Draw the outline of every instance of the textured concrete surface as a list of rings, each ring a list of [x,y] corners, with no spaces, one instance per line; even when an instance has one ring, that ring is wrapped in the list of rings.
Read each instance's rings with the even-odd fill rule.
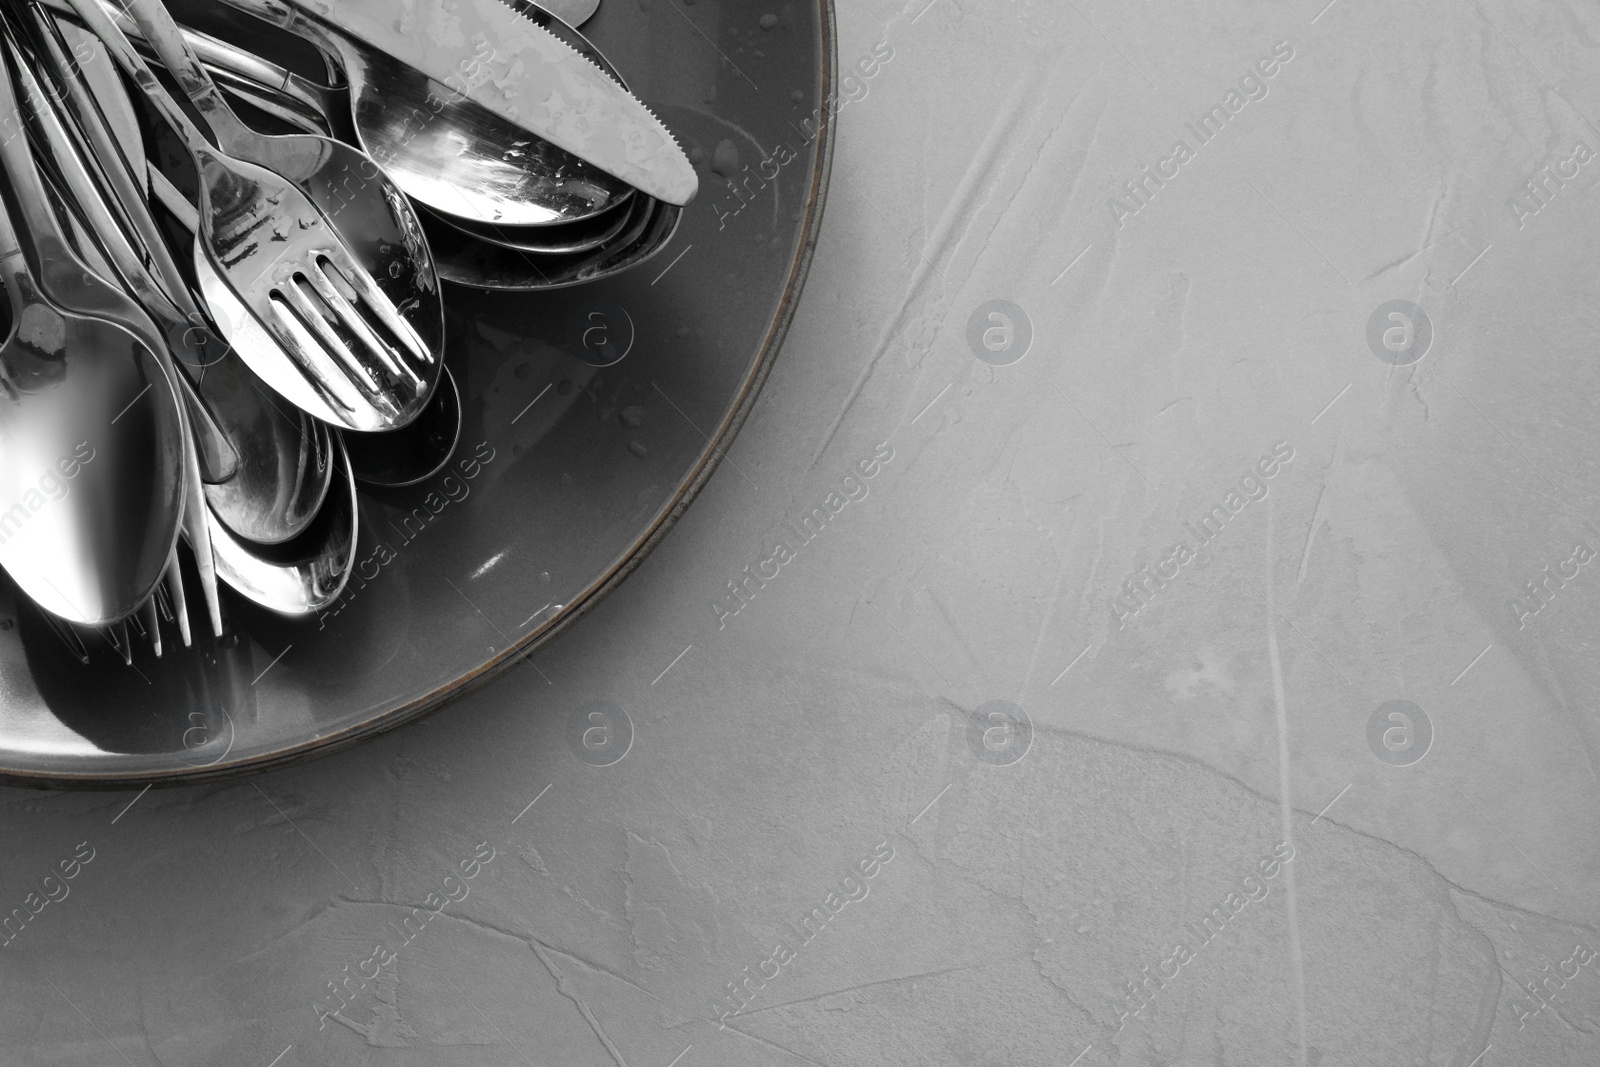
[[[1600,625],[1595,336],[1600,14],[1564,0],[1174,4],[1141,0],[870,0],[841,7],[841,65],[881,57],[848,92],[824,237],[794,330],[755,414],[701,500],[635,577],[535,663],[424,723],[308,766],[222,786],[118,795],[3,794],[2,906],[38,909],[0,953],[0,1062],[24,1064],[708,1067],[712,1065],[1574,1065],[1600,1061],[1595,635]],[[1203,140],[1195,130],[1213,104],[1228,121]]]

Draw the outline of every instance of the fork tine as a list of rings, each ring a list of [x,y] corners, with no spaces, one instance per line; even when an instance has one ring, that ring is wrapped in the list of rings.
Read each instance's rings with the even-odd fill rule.
[[[218,585],[207,519],[207,505],[200,473],[198,457],[191,425],[186,415],[183,420],[184,450],[184,497],[181,527],[195,556],[200,582],[215,636],[221,638],[223,633]],[[176,556],[169,558],[169,572],[177,572]]]
[[[346,327],[363,343],[367,351],[396,376],[409,381],[413,388],[422,389],[422,381],[393,347],[381,338],[328,275],[330,270],[349,285],[349,279],[329,257],[321,256],[308,266],[307,279],[327,306],[337,314]],[[362,291],[351,284],[351,289],[360,296]]]
[[[127,630],[127,624],[124,620],[106,628],[108,640],[121,654],[125,664],[131,666],[133,661],[132,646]]]
[[[143,625],[147,637],[152,643],[155,656],[159,659],[163,654],[163,650],[155,599],[153,594],[145,603],[140,613],[144,616]]]
[[[163,622],[174,622],[171,599],[165,581],[157,584],[152,596],[158,611],[159,620]],[[163,578],[167,577],[164,570]]]
[[[192,636],[180,566],[175,546],[170,556],[166,574],[166,587],[173,602],[173,609],[185,648],[192,646]]]
[[[223,636],[224,629],[222,620],[217,576],[205,511],[206,505],[198,483],[198,471],[191,480],[191,488],[198,496],[198,500],[185,503],[184,530],[195,556],[203,595],[206,604],[214,635],[219,638]]]
[[[86,666],[90,663],[90,656],[81,635],[69,624],[44,611],[40,611],[51,630],[62,642],[79,662]]]

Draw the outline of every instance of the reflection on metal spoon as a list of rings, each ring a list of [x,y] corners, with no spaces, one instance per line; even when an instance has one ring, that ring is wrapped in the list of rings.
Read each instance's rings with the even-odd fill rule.
[[[355,485],[342,441],[333,450],[336,467],[333,484],[317,517],[305,532],[288,543],[270,546],[241,542],[207,510],[218,575],[230,586],[255,603],[290,617],[315,613],[333,603],[343,590],[354,565],[358,524]]]

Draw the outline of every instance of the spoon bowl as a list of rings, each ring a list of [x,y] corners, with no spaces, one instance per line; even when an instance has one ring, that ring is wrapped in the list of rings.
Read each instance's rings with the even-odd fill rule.
[[[635,197],[628,210],[626,226],[609,243],[590,251],[563,255],[535,254],[480,240],[454,227],[431,223],[428,236],[441,279],[456,285],[485,290],[520,291],[555,289],[596,282],[639,266],[667,247],[682,217],[683,209],[643,195]]]
[[[632,205],[629,199],[622,199],[605,212],[583,221],[536,226],[509,226],[471,222],[430,210],[431,218],[483,242],[516,251],[540,255],[569,255],[593,250],[615,239],[628,225]],[[647,199],[641,194],[636,195],[641,199]]]
[[[164,574],[177,535],[183,499],[180,415],[170,381],[146,345],[126,330],[103,319],[66,310],[47,300],[14,255],[0,258],[14,326],[0,347],[0,564],[35,602],[63,620],[89,626],[110,625],[134,613],[149,597]]]
[[[221,521],[240,537],[265,545],[290,541],[312,523],[332,484],[331,440],[327,427],[285,404],[281,399],[265,396],[238,358],[230,356],[207,372],[208,383],[222,370],[233,380],[215,387],[212,392],[219,421],[247,444],[239,449],[240,463],[233,479],[204,486],[205,501]]]
[[[343,447],[336,443],[333,450],[334,477],[328,496],[312,525],[293,541],[273,546],[252,545],[239,539],[211,515],[210,532],[219,576],[232,588],[255,603],[284,615],[303,616],[329,607],[343,590],[354,565],[358,525],[355,485]]]

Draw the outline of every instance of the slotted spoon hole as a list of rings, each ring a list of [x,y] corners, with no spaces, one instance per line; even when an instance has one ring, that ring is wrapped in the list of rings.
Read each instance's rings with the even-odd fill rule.
[[[309,313],[298,306],[279,288],[274,288],[268,296],[278,322],[280,338],[287,342],[289,349],[301,354],[292,363],[304,380],[318,393],[345,411],[352,411],[363,396],[370,396],[367,385],[350,380],[341,365],[345,358],[353,359],[348,352],[331,353],[325,337],[317,332],[314,325],[305,319]],[[304,300],[303,290],[297,288],[294,292]],[[314,367],[307,362],[319,364]]]
[[[317,261],[317,266],[328,279],[335,289],[347,300],[354,304],[360,303],[360,293],[350,282],[332,259],[326,255],[320,255]]]
[[[420,339],[414,340],[404,336],[391,327],[385,316],[379,314],[369,301],[363,297],[336,262],[324,254],[318,258],[317,265],[337,291],[344,295],[360,318],[401,365],[409,364],[418,355]],[[397,320],[400,314],[397,308],[396,314]]]
[[[342,322],[336,311],[329,306],[305,273],[297,271],[289,281],[297,290],[309,305],[329,326],[342,335],[344,331]]]
[[[373,385],[381,385],[391,377],[381,363],[371,358],[369,341],[352,328],[344,313],[330,301],[326,293],[322,292],[307,272],[296,272],[290,282],[315,313],[338,340],[338,354],[341,359],[357,363],[374,379]],[[353,314],[359,313],[342,288],[330,282],[335,294],[346,301]],[[318,263],[315,269],[321,269],[323,263]]]

